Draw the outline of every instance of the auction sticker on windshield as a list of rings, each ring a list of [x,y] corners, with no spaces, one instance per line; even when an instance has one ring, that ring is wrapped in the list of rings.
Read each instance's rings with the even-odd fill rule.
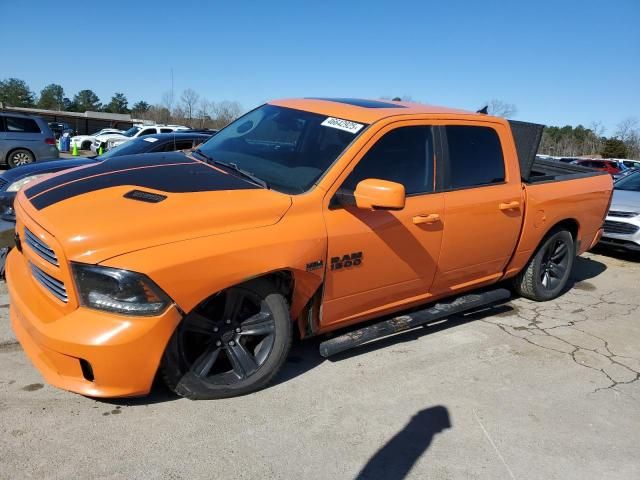
[[[354,122],[333,117],[329,117],[320,124],[323,126],[325,126],[338,129],[352,133],[356,133],[365,125]]]

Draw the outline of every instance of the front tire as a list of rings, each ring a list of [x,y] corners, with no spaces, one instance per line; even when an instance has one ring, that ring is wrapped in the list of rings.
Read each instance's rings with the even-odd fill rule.
[[[518,294],[526,298],[537,301],[547,301],[558,297],[565,287],[570,276],[575,257],[575,249],[573,237],[568,230],[557,230],[550,233],[544,240],[526,266],[513,280],[513,285]]]
[[[14,168],[20,166],[29,164],[35,161],[33,154],[29,151],[25,149],[18,149],[10,153],[7,162],[10,168]]]
[[[218,399],[238,396],[254,392],[267,386],[285,362],[292,341],[292,328],[287,301],[271,281],[258,279],[248,283],[230,288],[210,298],[185,317],[174,333],[165,352],[161,367],[161,372],[167,386],[180,396],[192,399]]]

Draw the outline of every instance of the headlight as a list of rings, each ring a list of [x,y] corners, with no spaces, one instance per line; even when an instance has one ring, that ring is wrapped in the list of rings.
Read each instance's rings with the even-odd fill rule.
[[[171,303],[171,299],[151,280],[145,275],[126,270],[76,263],[72,263],[73,274],[81,305],[91,308],[127,315],[147,316],[161,314]]]
[[[46,172],[41,174],[36,174],[25,177],[12,183],[7,187],[6,192],[17,192],[27,184],[40,177],[48,174]]]

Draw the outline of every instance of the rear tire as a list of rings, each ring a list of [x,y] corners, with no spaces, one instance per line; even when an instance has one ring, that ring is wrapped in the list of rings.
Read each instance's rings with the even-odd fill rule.
[[[35,161],[34,155],[29,151],[25,149],[17,149],[10,153],[7,162],[10,168],[14,168],[20,166],[29,164]]]
[[[183,319],[170,340],[165,352],[161,367],[161,374],[167,386],[177,394],[190,399],[220,399],[248,394],[266,387],[285,362],[290,349],[292,337],[292,326],[287,301],[271,281],[258,279],[248,283],[230,288],[206,301]]]
[[[558,297],[564,289],[570,276],[575,257],[575,248],[573,238],[569,231],[563,229],[553,231],[545,238],[525,267],[512,281],[514,288],[519,295],[537,301],[547,301]]]

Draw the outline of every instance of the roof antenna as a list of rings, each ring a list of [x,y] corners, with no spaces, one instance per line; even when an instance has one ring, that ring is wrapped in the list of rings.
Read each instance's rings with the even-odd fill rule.
[[[488,105],[485,105],[484,107],[476,111],[476,113],[483,114],[487,115],[488,113]]]

